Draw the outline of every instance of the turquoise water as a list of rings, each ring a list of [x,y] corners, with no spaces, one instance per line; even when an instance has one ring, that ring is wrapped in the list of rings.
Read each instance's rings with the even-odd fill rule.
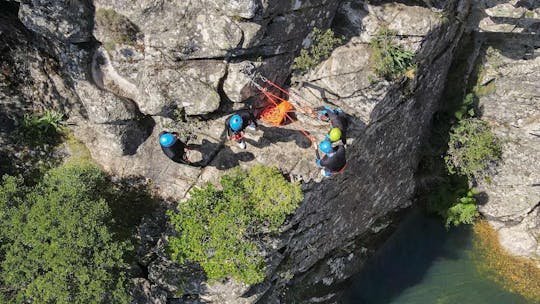
[[[472,232],[470,227],[461,227],[452,229],[448,231],[442,226],[440,218],[429,218],[416,209],[409,214],[392,237],[379,251],[374,257],[368,260],[363,271],[354,278],[343,299],[342,304],[528,304],[532,304],[520,296],[503,290],[500,286],[478,273],[471,258],[472,242]]]

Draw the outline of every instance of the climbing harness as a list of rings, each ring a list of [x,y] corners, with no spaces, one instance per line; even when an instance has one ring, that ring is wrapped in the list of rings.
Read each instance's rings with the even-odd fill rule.
[[[235,141],[239,141],[243,139],[244,137],[244,132],[242,132],[238,134],[234,134],[232,137],[231,135],[231,139]]]
[[[332,177],[333,175],[337,175],[342,174],[345,170],[347,166],[347,164],[345,164],[339,171],[331,172]]]

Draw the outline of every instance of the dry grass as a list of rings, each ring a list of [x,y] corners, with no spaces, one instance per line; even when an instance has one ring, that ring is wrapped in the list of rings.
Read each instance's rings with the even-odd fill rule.
[[[527,259],[510,255],[500,244],[497,233],[486,221],[477,221],[474,226],[475,235],[474,239],[475,253],[476,251],[475,261],[479,272],[494,280],[508,290],[521,295],[528,299],[536,302],[540,302],[540,270],[535,263]]]

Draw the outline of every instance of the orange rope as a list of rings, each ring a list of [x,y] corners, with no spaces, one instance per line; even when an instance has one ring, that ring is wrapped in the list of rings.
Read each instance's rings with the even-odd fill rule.
[[[284,101],[275,106],[266,108],[261,115],[262,120],[271,124],[274,126],[278,126],[281,125],[287,114],[294,111],[293,107],[291,103],[286,101]]]
[[[279,119],[279,126],[283,120],[284,116],[292,122],[297,122],[287,113],[294,112],[291,104],[286,100],[279,97],[267,91],[267,90],[263,88],[259,90],[274,104],[274,108],[267,109],[262,113],[267,112],[267,114],[271,116],[270,120],[274,122]],[[315,139],[307,131],[297,124],[296,123],[296,128],[302,133],[314,144],[316,144]],[[280,108],[278,108],[281,103],[287,103],[290,106],[283,106]],[[278,104],[275,99],[282,101]],[[271,114],[270,115],[270,111],[276,112]],[[281,115],[280,117],[276,117],[277,115]],[[283,111],[286,109],[288,111]]]

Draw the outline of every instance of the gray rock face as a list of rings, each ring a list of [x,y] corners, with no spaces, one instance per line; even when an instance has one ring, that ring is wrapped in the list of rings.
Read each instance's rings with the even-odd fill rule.
[[[513,254],[532,258],[540,262],[540,245],[538,239],[540,232],[540,218],[538,213],[540,209],[540,114],[540,77],[538,73],[540,66],[540,37],[531,24],[540,24],[540,19],[535,11],[538,7],[519,6],[517,2],[499,3],[482,1],[477,4],[476,15],[481,17],[479,24],[481,31],[485,33],[482,48],[485,65],[485,69],[479,82],[483,85],[484,94],[480,98],[479,104],[482,111],[482,118],[490,123],[495,133],[503,141],[503,153],[502,160],[490,182],[482,181],[480,187],[488,196],[487,202],[479,208],[481,212],[499,232],[501,244]]]
[[[89,42],[92,38],[92,28],[93,24],[92,15],[92,8],[88,1],[82,1],[78,0],[72,1],[66,1],[62,0],[58,1],[38,0],[22,0],[20,6],[19,17],[23,24],[30,30],[44,36],[48,39],[53,40],[58,40],[73,43]]]
[[[294,299],[307,303],[317,301],[334,302],[338,295],[328,290],[345,280],[357,270],[391,223],[392,215],[411,205],[419,148],[441,92],[456,44],[463,29],[462,22],[468,11],[468,0],[449,0],[444,14],[449,21],[444,22],[439,11],[424,7],[400,4],[368,4],[358,1],[306,0],[254,1],[158,1],[96,0],[94,12],[78,1],[22,1],[20,16],[35,36],[48,40],[50,57],[57,59],[63,82],[79,107],[70,117],[76,135],[86,143],[95,159],[107,170],[121,176],[142,176],[152,181],[162,196],[177,199],[185,198],[193,187],[218,180],[225,171],[235,166],[247,168],[259,163],[277,166],[291,177],[305,182],[305,200],[287,226],[282,237],[273,239],[267,281],[257,286],[245,286],[233,281],[211,284],[172,262],[162,253],[169,231],[165,228],[141,232],[145,239],[157,240],[151,253],[141,255],[141,264],[148,268],[148,277],[136,279],[136,303],[178,303],[186,297],[216,303],[290,303]],[[259,73],[281,86],[289,76],[292,60],[313,27],[327,28],[334,21],[334,30],[347,34],[345,43],[292,89],[290,99],[297,109],[297,122],[278,128],[263,124],[255,131],[247,131],[248,150],[242,150],[226,140],[223,131],[225,119],[232,110],[242,107],[244,102],[257,99],[256,91],[242,70],[247,65],[254,65]],[[313,118],[311,109],[328,104],[342,108],[351,118],[347,170],[342,174],[323,180],[314,161],[313,143],[299,130],[309,132],[318,143],[328,131],[329,125]],[[416,76],[393,83],[370,80],[370,39],[383,24],[400,32],[399,43],[416,52],[419,64]],[[164,156],[157,142],[159,132],[165,129],[178,132],[194,146],[187,156],[205,167],[197,168],[174,163]],[[337,11],[350,27],[333,20]]]

